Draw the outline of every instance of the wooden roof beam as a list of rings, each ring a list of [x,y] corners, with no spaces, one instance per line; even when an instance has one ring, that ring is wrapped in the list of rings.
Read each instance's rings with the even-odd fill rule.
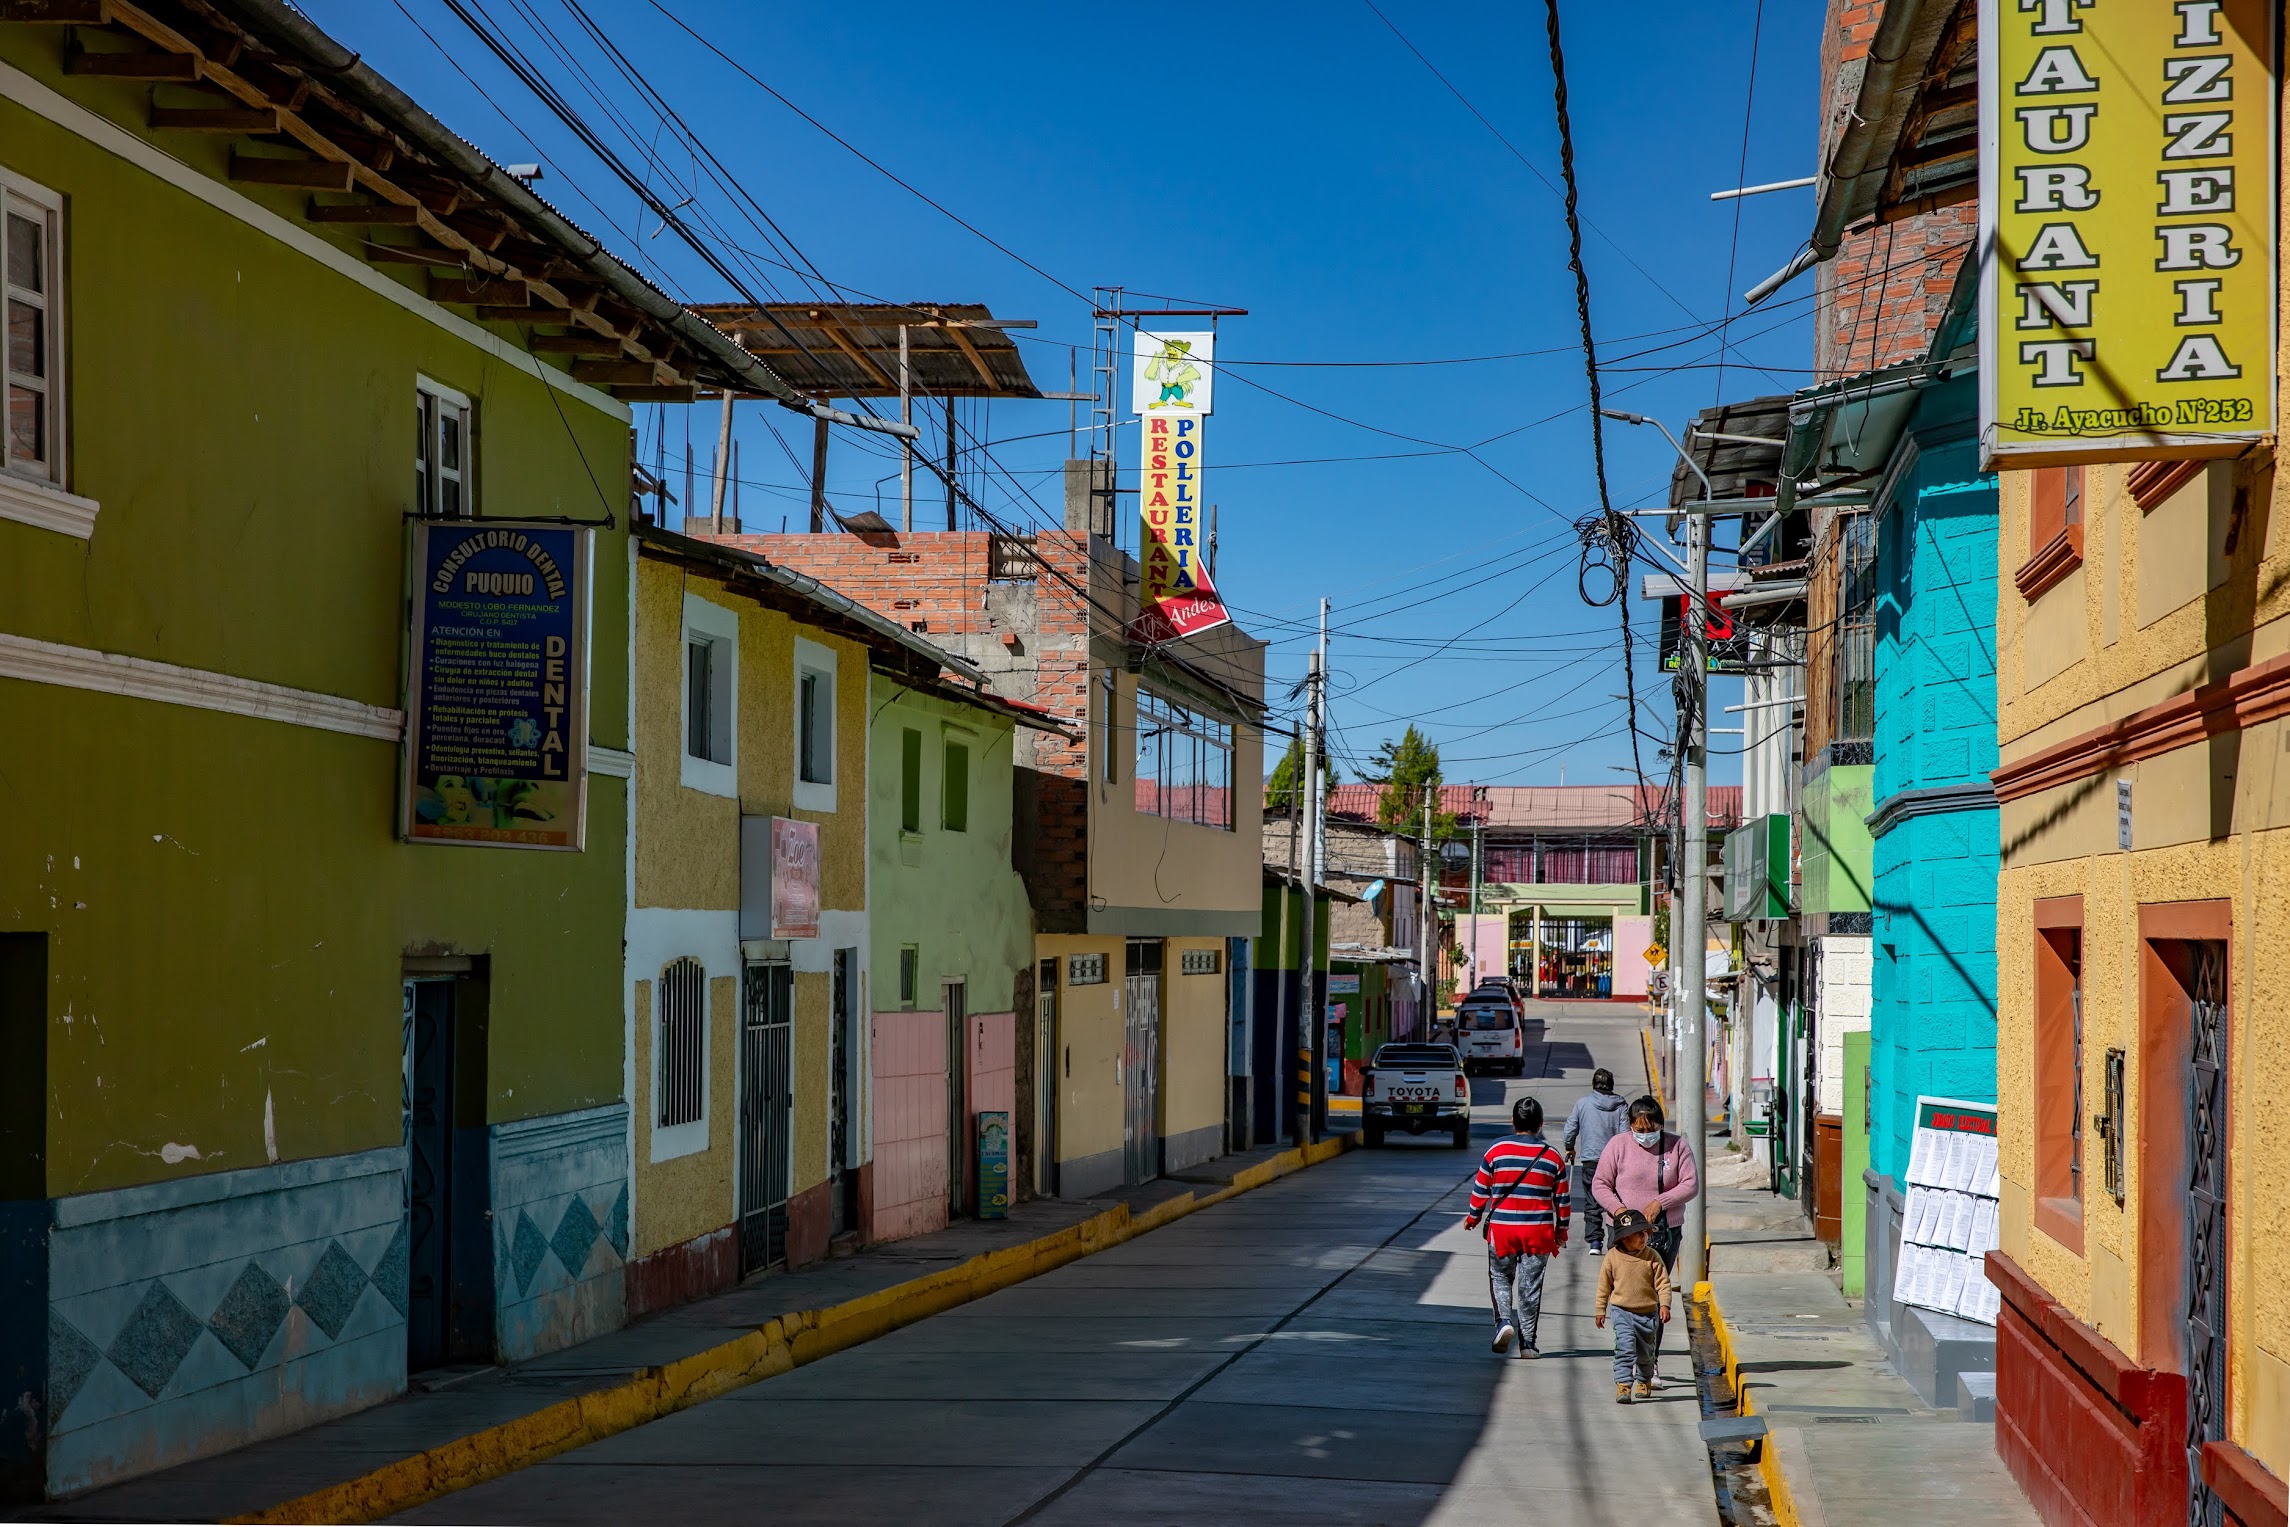
[[[237,108],[176,108],[153,106],[149,114],[149,125],[155,130],[231,135],[259,136],[278,133],[280,129],[277,109]]]
[[[832,343],[879,384],[895,393],[898,389],[897,379],[889,375],[861,349],[838,321],[824,310],[812,309],[808,315]]]
[[[228,176],[234,182],[301,187],[344,193],[350,189],[353,171],[349,164],[327,159],[258,158],[234,153],[229,157]]]
[[[418,226],[422,209],[416,206],[384,203],[321,204],[314,201],[305,209],[304,217],[308,222],[376,226]]]
[[[983,385],[989,389],[997,389],[997,381],[981,354],[969,338],[964,328],[959,323],[945,326],[945,332],[949,333],[977,373]]]

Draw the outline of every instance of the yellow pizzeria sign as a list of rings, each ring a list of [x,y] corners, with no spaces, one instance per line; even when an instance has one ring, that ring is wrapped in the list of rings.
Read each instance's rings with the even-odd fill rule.
[[[1989,460],[2020,464],[2234,454],[2273,427],[2276,268],[2272,14],[2260,0],[1984,0],[1981,17],[1983,318],[1981,328],[1984,444]]]

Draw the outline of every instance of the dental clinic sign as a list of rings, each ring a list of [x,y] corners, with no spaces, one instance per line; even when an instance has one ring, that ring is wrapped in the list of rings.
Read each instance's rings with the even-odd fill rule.
[[[2272,16],[2261,0],[1983,0],[1981,15],[1982,426],[1986,457],[2010,465],[2233,454],[2273,429],[2276,259]]]

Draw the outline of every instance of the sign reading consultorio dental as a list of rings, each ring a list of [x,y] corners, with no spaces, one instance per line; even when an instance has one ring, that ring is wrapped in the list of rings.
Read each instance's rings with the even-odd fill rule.
[[[587,530],[506,522],[456,521],[415,523],[412,668],[403,835],[412,841],[567,850],[582,848],[585,822]]]
[[[2273,428],[2275,301],[2275,127],[2271,15],[2260,0],[1984,0],[1981,13],[1983,316],[1981,327],[1983,431],[1988,457],[2016,464],[2231,454]]]

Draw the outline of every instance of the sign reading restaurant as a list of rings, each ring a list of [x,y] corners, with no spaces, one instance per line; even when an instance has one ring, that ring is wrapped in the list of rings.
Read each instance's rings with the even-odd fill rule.
[[[585,820],[588,531],[557,526],[463,520],[413,525],[414,597],[402,834],[410,841],[567,850],[582,848]]]
[[[2235,454],[2273,428],[2276,277],[2273,18],[2261,0],[1982,0],[1981,17],[1982,436],[1988,462],[2017,465]]]

